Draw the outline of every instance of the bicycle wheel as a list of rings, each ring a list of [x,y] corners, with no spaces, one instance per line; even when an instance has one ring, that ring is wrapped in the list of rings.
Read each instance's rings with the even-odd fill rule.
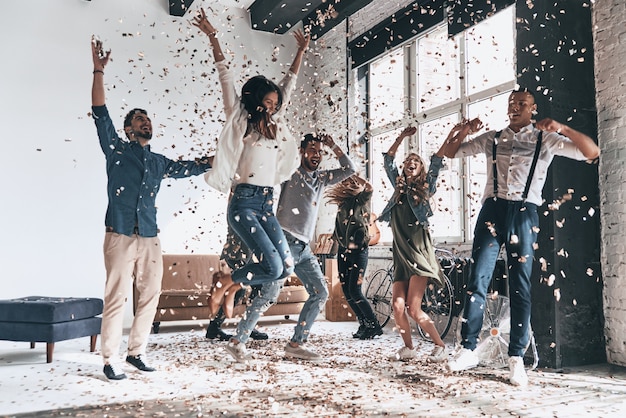
[[[444,281],[443,286],[440,286],[433,281],[428,282],[422,302],[422,310],[429,315],[442,339],[446,336],[450,328],[453,319],[454,299],[454,290],[448,278],[444,277]],[[430,336],[428,335],[418,326],[418,330],[423,339],[431,340]]]
[[[391,296],[391,277],[388,271],[384,269],[381,269],[376,271],[369,277],[365,295],[371,306],[381,327],[384,327],[388,322],[392,313]]]

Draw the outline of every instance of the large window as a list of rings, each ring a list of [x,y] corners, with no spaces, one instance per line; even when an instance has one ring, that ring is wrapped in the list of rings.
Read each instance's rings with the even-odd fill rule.
[[[392,194],[391,185],[384,172],[382,153],[388,149],[403,128],[410,125],[418,128],[416,135],[405,142],[397,153],[396,162],[400,165],[408,151],[418,152],[426,162],[438,150],[451,128],[463,118],[479,117],[485,124],[485,129],[503,129],[507,124],[507,97],[515,86],[514,7],[510,7],[450,39],[444,24],[422,34],[407,44],[387,53],[368,64],[367,93],[361,97],[367,97],[370,132],[369,149],[370,177],[376,191],[373,200],[373,212],[380,213]],[[462,243],[470,240],[482,197],[486,174],[486,163],[483,156],[466,159],[447,159],[439,177],[437,194],[430,200],[435,213],[430,222],[433,236],[436,242]],[[385,225],[381,225],[382,242],[391,242],[391,232]]]

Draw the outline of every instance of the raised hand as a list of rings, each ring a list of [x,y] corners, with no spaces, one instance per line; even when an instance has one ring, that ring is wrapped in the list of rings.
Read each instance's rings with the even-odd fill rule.
[[[470,128],[469,134],[473,134],[479,131],[483,127],[483,123],[479,118],[475,118],[467,122],[469,124]]]
[[[308,47],[310,40],[310,34],[306,34],[306,36],[301,30],[297,30],[294,32],[294,36],[296,40],[298,46],[298,50],[304,52],[308,49]]]
[[[108,63],[110,57],[111,51],[109,50],[105,52],[103,49],[103,45],[101,41],[92,34],[91,42],[92,56],[94,66],[94,70],[103,70]]]
[[[335,145],[335,143],[333,139],[330,135],[324,134],[321,135],[321,140],[322,144],[330,148],[334,147]]]
[[[536,128],[544,131],[561,133],[564,127],[562,124],[550,118],[546,118],[536,123]]]
[[[206,14],[203,8],[201,8],[199,13],[193,18],[192,24],[200,29],[204,33],[209,36],[214,36],[217,31],[213,25],[207,20]]]
[[[400,134],[398,139],[403,139],[406,137],[414,135],[417,131],[417,129],[418,128],[409,126],[410,127],[406,127]]]

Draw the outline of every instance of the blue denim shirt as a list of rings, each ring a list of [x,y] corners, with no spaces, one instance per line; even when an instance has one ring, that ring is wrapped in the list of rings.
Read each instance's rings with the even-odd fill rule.
[[[136,233],[144,237],[155,237],[158,232],[156,217],[157,208],[155,201],[162,180],[167,177],[182,178],[201,174],[212,168],[208,162],[185,161],[173,161],[162,155],[151,152],[149,145],[142,147],[138,142],[123,140],[118,136],[110,117],[106,106],[92,106],[92,113],[101,147],[106,157],[108,205],[105,220],[106,231],[130,236]]]
[[[429,187],[428,196],[434,195],[436,191],[436,183],[440,170],[443,165],[443,159],[435,155],[432,155],[430,164],[426,179]],[[433,215],[428,199],[422,201],[416,204],[409,199],[410,206],[418,222],[424,225],[428,225],[428,218]],[[399,171],[394,161],[394,157],[390,156],[386,153],[383,153],[384,159],[384,167],[388,177],[395,191],[396,180],[399,175]],[[391,221],[391,216],[392,208],[396,205],[396,201],[390,200],[378,218],[381,221]]]

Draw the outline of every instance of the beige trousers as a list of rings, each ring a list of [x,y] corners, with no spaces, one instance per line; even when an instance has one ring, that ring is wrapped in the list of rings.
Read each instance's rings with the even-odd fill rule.
[[[101,352],[105,364],[117,362],[123,333],[124,308],[128,298],[132,293],[132,287],[133,279],[138,291],[138,300],[128,342],[127,353],[132,356],[144,354],[160,296],[163,267],[161,245],[158,237],[142,237],[137,235],[129,236],[111,232],[106,232],[104,242],[104,258],[107,277],[106,278],[101,334]]]

